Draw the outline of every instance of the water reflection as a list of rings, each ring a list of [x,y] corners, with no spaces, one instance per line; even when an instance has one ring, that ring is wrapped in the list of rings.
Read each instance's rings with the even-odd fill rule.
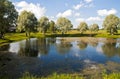
[[[7,45],[1,46],[0,47],[0,51],[8,51],[10,47],[10,45],[8,43]]]
[[[49,51],[50,43],[49,45],[48,39],[44,38],[39,39],[35,40],[37,41],[37,45],[39,53],[45,55],[47,55]]]
[[[33,57],[37,57],[38,55],[38,48],[37,41],[33,41],[30,39],[28,39],[24,42],[26,43],[20,42],[19,45],[20,43],[19,47],[20,46],[19,48],[18,55],[23,56]]]
[[[81,50],[83,50],[88,47],[86,46],[89,44],[85,43],[87,42],[81,41],[77,43],[79,44],[78,45]]]
[[[118,43],[105,43],[102,47],[102,49],[105,55],[109,57],[118,56],[116,55],[120,56],[120,44]]]
[[[64,39],[61,39],[59,40],[60,42],[56,44],[57,51],[61,54],[64,54],[69,53],[70,50],[72,46],[71,42],[69,42]]]
[[[105,56],[109,57],[120,56],[120,43],[119,39],[105,38],[41,38],[37,39],[35,38],[31,38],[33,39],[29,39],[18,42],[13,43],[6,45],[0,47],[0,51],[8,51],[17,53],[20,56],[37,57],[38,56],[47,55],[51,52],[57,53],[60,54],[64,54],[62,55],[72,52],[76,52],[76,53],[72,53],[72,55],[78,53],[76,54],[82,54],[78,52],[81,52],[81,50],[87,50],[85,51],[87,55],[89,54],[91,55],[90,51],[91,52],[95,52],[93,53],[98,54],[100,53],[104,55]],[[78,47],[79,47],[79,49],[75,48]],[[93,47],[95,48],[92,48]]]
[[[8,51],[13,53],[7,53],[7,58],[5,58],[6,56],[6,54],[4,58],[3,55],[0,55],[0,61],[2,61],[2,59],[6,59],[0,64],[0,68],[2,66],[3,68],[2,70],[0,69],[0,74],[6,75],[6,73],[5,74],[2,72],[6,71],[10,71],[7,75],[12,74],[12,75],[16,74],[17,76],[16,72],[22,73],[20,72],[28,71],[35,74],[42,75],[42,76],[48,74],[46,75],[56,72],[63,72],[65,73],[78,72],[82,70],[87,67],[89,68],[93,66],[93,65],[96,67],[99,67],[94,65],[98,64],[107,64],[108,60],[109,62],[120,63],[120,39],[116,39],[100,38],[38,38],[40,39],[35,38],[31,38],[31,39],[24,40],[22,41],[16,42],[6,45],[0,47],[0,51]],[[11,67],[14,67],[14,69],[11,69]],[[10,60],[12,61],[8,61],[8,60]],[[15,72],[13,73],[10,72]],[[1,58],[2,56],[3,58]],[[7,63],[6,62],[7,59]]]

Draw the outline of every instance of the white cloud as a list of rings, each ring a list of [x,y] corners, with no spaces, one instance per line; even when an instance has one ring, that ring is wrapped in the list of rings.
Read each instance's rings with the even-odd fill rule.
[[[111,14],[116,14],[117,12],[117,10],[115,9],[108,10],[106,9],[102,9],[104,10],[99,10],[97,11],[98,15],[103,16],[105,16]]]
[[[69,9],[65,11],[66,12],[60,13],[62,12],[58,13],[56,17],[68,17],[72,15],[72,10]]]
[[[87,21],[101,21],[103,20],[99,17],[90,17],[85,20]]]
[[[26,1],[22,1],[18,2],[14,3],[14,4],[16,8],[19,13],[19,14],[23,11],[25,11],[23,10],[29,11],[35,14],[36,17],[39,18],[42,16],[44,16],[44,15],[46,11],[45,7],[41,7],[40,4],[27,3]]]
[[[88,18],[84,19],[86,18],[78,18],[74,21],[79,22],[85,21],[88,22],[96,22],[100,21],[100,22],[104,20],[99,17],[90,17]]]
[[[83,18],[77,18],[75,21],[78,23],[85,21],[85,19]]]
[[[94,0],[83,0],[87,3],[89,3],[93,1]]]
[[[83,6],[85,5],[82,3],[75,5],[72,7],[76,10],[78,10]]]
[[[78,16],[76,17],[80,16],[80,13],[75,13],[75,16]]]
[[[94,7],[96,6],[92,3],[88,4],[83,7],[89,8]]]

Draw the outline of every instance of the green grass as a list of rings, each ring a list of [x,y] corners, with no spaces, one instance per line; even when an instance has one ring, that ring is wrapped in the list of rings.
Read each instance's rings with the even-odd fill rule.
[[[45,77],[39,77],[30,75],[28,72],[24,73],[22,77],[18,79],[84,79],[84,78],[78,75],[66,74],[59,74],[55,73],[49,76]]]
[[[55,73],[46,77],[39,77],[30,75],[28,72],[24,73],[22,77],[18,79],[86,79],[85,75],[84,77],[79,75],[80,74],[74,74],[76,75],[72,74],[59,74]],[[114,73],[108,74],[104,73],[102,77],[103,78],[98,78],[101,79],[120,79],[120,73]],[[89,77],[89,79],[93,79],[95,78]]]
[[[105,74],[103,75],[103,79],[120,79],[120,73],[113,73],[109,74]]]
[[[0,39],[0,46],[8,43],[22,40],[27,39],[29,38],[27,37],[26,37],[25,33],[9,33],[5,34],[5,35],[4,39]],[[30,38],[34,38],[45,37],[43,34],[39,33],[31,33],[31,34]]]
[[[67,34],[62,34],[59,32],[58,32],[55,34],[50,33],[46,33],[46,35],[45,35],[41,33],[31,33],[31,34],[30,38],[34,38],[49,37],[98,37],[113,38],[120,38],[120,30],[118,30],[118,33],[114,35],[111,35],[104,30],[100,30],[97,32],[95,32],[87,31],[82,34],[79,34],[81,33],[77,30],[72,30],[66,33]],[[19,41],[24,39],[28,39],[29,38],[25,36],[25,33],[7,33],[6,35],[5,33],[5,38],[4,39],[0,39],[0,46],[5,44],[8,43],[16,41]]]

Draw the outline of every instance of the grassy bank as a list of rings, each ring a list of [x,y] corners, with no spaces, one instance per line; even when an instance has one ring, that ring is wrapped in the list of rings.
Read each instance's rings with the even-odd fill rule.
[[[9,33],[5,34],[5,35],[4,39],[0,39],[0,46],[8,43],[22,40],[27,39],[29,38],[27,37],[26,37],[25,33]],[[31,33],[31,37],[37,37],[35,38],[44,37],[44,35],[40,33]]]
[[[29,37],[33,37],[34,39],[34,37],[38,38],[43,37],[97,37],[112,38],[120,38],[120,29],[117,34],[113,35],[111,35],[104,30],[100,30],[97,32],[95,32],[87,31],[81,34],[80,35],[79,31],[75,30],[72,30],[66,33],[67,34],[62,34],[58,32],[59,33],[54,34],[48,33],[46,33],[46,35],[41,34],[43,33],[31,33],[31,36]],[[21,40],[29,38],[25,36],[25,33],[8,33],[6,34],[4,39],[0,39],[0,45],[1,45],[12,42]]]
[[[26,73],[20,78],[18,79],[95,79],[91,77],[88,78],[84,76],[84,77],[78,74],[57,74],[55,73],[49,76],[45,77],[39,77],[33,76],[28,73]],[[102,74],[102,77],[97,78],[99,79],[120,79],[120,73],[115,73],[107,74],[106,73]]]

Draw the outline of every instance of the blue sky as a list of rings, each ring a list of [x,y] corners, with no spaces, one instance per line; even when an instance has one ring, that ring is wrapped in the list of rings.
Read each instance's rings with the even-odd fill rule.
[[[21,11],[25,10],[33,12],[38,19],[42,16],[47,16],[50,20],[54,20],[56,23],[57,18],[61,17],[65,17],[69,19],[70,21],[71,19],[71,21],[75,28],[76,27],[77,27],[79,23],[83,21],[87,22],[88,25],[90,25],[94,23],[95,23],[99,24],[100,28],[102,27],[102,23],[105,17],[106,16],[110,14],[114,14],[118,16],[119,18],[120,16],[120,9],[119,4],[120,6],[120,0],[9,0],[12,1],[16,8],[19,13],[21,13]]]

